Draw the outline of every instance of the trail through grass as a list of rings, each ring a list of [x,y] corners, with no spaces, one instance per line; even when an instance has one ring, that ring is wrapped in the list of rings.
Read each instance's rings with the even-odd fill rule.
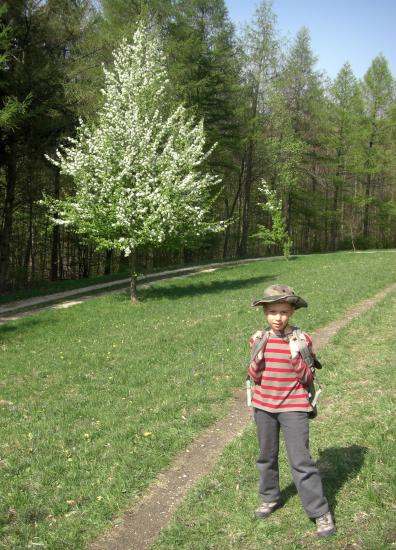
[[[227,413],[227,401],[235,387],[243,384],[247,351],[247,337],[264,323],[260,312],[250,307],[252,300],[262,295],[264,287],[277,281],[292,285],[309,303],[309,310],[296,312],[295,320],[308,331],[321,326],[341,315],[348,307],[394,282],[396,253],[380,252],[369,255],[340,254],[304,257],[291,261],[261,262],[228,268],[190,278],[160,283],[141,291],[142,302],[133,308],[126,293],[96,299],[67,310],[41,313],[0,327],[0,357],[2,368],[0,384],[0,548],[21,550],[37,544],[46,549],[80,549],[133,502],[171,459],[205,428]]]
[[[22,289],[0,295],[0,305],[13,304],[11,303],[17,300],[22,300],[35,297],[44,296],[55,293],[81,289],[82,292],[85,287],[97,284],[113,282],[115,284],[120,280],[128,278],[129,274],[125,271],[111,274],[94,277],[89,277],[81,279],[71,279],[55,281],[43,281],[36,284],[33,288]]]

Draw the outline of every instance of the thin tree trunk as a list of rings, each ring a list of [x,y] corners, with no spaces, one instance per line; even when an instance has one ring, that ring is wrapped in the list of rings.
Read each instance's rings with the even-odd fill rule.
[[[288,234],[290,235],[292,230],[292,223],[291,225],[292,216],[293,198],[290,188],[288,193],[287,200],[287,206],[286,213],[287,211],[286,218],[286,229]]]
[[[54,224],[52,232],[51,257],[51,264],[50,277],[52,281],[58,280],[60,276],[60,227]],[[60,176],[59,171],[57,168],[54,174],[54,198],[59,200],[60,196]]]
[[[250,200],[252,183],[253,167],[253,159],[254,143],[252,139],[251,139],[248,146],[246,161],[246,174],[244,188],[242,208],[242,226],[241,237],[238,248],[238,256],[242,257],[247,256],[248,246],[249,227],[250,215]]]
[[[340,192],[339,183],[342,170],[342,166],[340,164],[339,153],[338,155],[338,161],[337,168],[335,176],[336,176],[333,187],[333,195],[332,214],[330,230],[330,250],[334,252],[337,247],[337,230],[339,225],[338,210],[339,196]]]
[[[151,247],[150,246],[146,252],[146,254],[145,269],[146,273],[150,273],[153,271],[154,267],[154,249]]]
[[[138,302],[137,287],[137,256],[136,249],[133,249],[130,256],[130,273],[131,277],[130,282],[130,298],[132,303],[134,304]]]
[[[242,209],[242,232],[238,247],[238,255],[242,257],[247,256],[249,231],[250,211],[250,202],[251,190],[253,182],[253,162],[255,143],[254,139],[256,126],[256,119],[258,108],[259,91],[260,87],[261,72],[263,61],[261,59],[258,69],[258,79],[252,89],[252,110],[251,114],[253,123],[252,136],[249,140],[245,164],[246,168],[244,181]]]
[[[230,235],[230,227],[228,224],[225,229],[224,239],[223,250],[223,259],[224,261],[227,257],[228,253],[228,246]],[[229,212],[229,207],[228,198],[226,197],[224,198],[225,210],[225,219],[229,219],[230,215]]]
[[[9,283],[8,278],[10,259],[10,243],[12,234],[13,220],[13,215],[15,196],[17,175],[16,160],[16,145],[15,141],[11,136],[9,143],[8,150],[5,155],[6,177],[5,202],[4,206],[3,217],[0,235],[0,291],[5,291]]]
[[[332,217],[330,231],[330,250],[334,252],[337,247],[337,236],[338,218],[337,214],[338,206],[338,193],[339,191],[337,183],[334,187],[332,211]]]
[[[324,212],[321,213],[323,213],[324,221],[324,250],[327,251],[329,250],[329,195],[329,189],[327,179],[325,182]]]
[[[369,215],[371,191],[372,182],[371,173],[368,173],[366,182],[365,187],[365,199],[366,199],[365,203],[363,219],[363,237],[367,240],[369,233]],[[369,145],[368,159],[367,163],[368,169],[369,171],[371,167],[371,160],[372,152],[374,141],[374,132],[373,130],[370,140]]]
[[[369,204],[371,193],[371,176],[369,175],[366,182],[365,189],[365,198],[366,200],[364,209],[363,224],[363,236],[366,240],[367,239],[369,235],[369,210],[370,206]]]
[[[111,249],[107,249],[109,250],[106,250],[105,261],[104,275],[110,275],[112,271],[112,264],[113,250]]]
[[[356,251],[355,242],[355,206],[353,201],[351,206],[350,225],[350,232],[351,242],[354,252]],[[356,199],[357,193],[357,180],[355,177],[354,182],[354,189],[353,198]]]
[[[43,241],[44,245],[42,248],[42,251],[39,256],[40,258],[40,277],[42,281],[46,278],[47,266],[47,248],[49,248],[48,243],[48,219],[46,216],[45,220],[44,233]]]
[[[227,196],[224,200],[225,206],[226,220],[230,219],[234,214],[235,209],[242,190],[242,186],[245,168],[245,159],[242,158],[240,173],[239,177],[238,188],[233,201],[230,209]],[[225,237],[223,249],[223,260],[227,258],[228,253],[228,249],[231,231],[230,225],[227,225],[225,232]]]
[[[29,197],[29,214],[28,233],[28,237],[26,245],[25,256],[24,261],[25,281],[28,286],[33,280],[33,232],[33,201],[31,197]]]
[[[339,239],[343,241],[345,237],[344,232],[345,234],[345,203],[344,199],[345,191],[345,187],[346,183],[345,179],[345,166],[344,164],[343,170],[343,174],[342,185],[340,191],[340,220],[339,235]]]
[[[90,249],[88,245],[78,245],[79,265],[79,278],[88,278],[90,275]]]

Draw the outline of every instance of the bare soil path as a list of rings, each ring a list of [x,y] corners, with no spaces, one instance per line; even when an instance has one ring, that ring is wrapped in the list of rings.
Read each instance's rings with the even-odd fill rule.
[[[112,292],[120,292],[129,286],[130,280],[129,278],[119,280],[96,284],[80,288],[27,299],[10,302],[0,306],[0,324],[26,317],[47,309],[64,309],[81,303],[84,301],[96,298],[101,294],[108,294]],[[206,265],[194,266],[164,271],[138,277],[138,286],[140,287],[149,285],[156,281],[174,278],[187,277],[206,272],[212,271],[224,267],[259,261],[272,261],[280,259],[282,257],[267,257],[214,263]]]
[[[146,550],[154,542],[160,531],[171,519],[177,507],[195,482],[211,471],[226,445],[243,432],[251,421],[251,416],[246,404],[244,389],[238,389],[235,394],[226,417],[217,422],[199,437],[183,452],[178,455],[168,469],[160,474],[143,497],[128,511],[119,520],[118,524],[89,546],[90,550]],[[312,334],[316,351],[324,347],[335,334],[352,320],[375,305],[396,289],[396,282],[372,297],[361,302],[347,310],[344,317],[333,322],[318,330]]]

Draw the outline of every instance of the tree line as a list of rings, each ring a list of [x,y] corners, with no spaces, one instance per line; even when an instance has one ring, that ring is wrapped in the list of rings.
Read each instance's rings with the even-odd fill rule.
[[[316,70],[308,29],[303,28],[289,44],[279,34],[270,1],[261,2],[251,23],[237,34],[222,0],[2,0],[0,14],[0,290],[30,285],[40,280],[82,277],[118,270],[125,261],[122,253],[112,248],[100,251],[65,225],[54,224],[41,200],[45,196],[56,201],[74,193],[74,180],[61,172],[58,166],[48,161],[68,137],[75,137],[81,119],[89,126],[103,107],[104,67],[112,67],[112,53],[124,39],[130,40],[142,19],[164,48],[173,101],[183,104],[190,117],[203,121],[207,147],[216,146],[206,161],[206,170],[222,181],[214,192],[216,220],[228,220],[224,230],[173,248],[144,246],[136,250],[139,270],[206,259],[221,259],[282,252],[282,242],[262,238],[266,231],[281,227],[291,252],[298,253],[374,247],[393,247],[396,243],[395,161],[396,129],[395,83],[384,55],[378,55],[360,81],[346,62],[334,80]]]

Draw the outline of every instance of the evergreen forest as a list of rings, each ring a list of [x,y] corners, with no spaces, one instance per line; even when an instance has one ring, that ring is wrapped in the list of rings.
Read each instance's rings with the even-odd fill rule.
[[[74,179],[62,173],[57,165],[49,161],[66,139],[75,137],[79,122],[94,123],[103,103],[104,70],[113,64],[113,53],[124,39],[130,40],[141,20],[162,43],[174,103],[183,105],[191,118],[203,122],[207,150],[214,148],[205,160],[205,169],[218,182],[211,191],[213,221],[225,221],[223,230],[183,243],[137,247],[135,260],[140,271],[201,261],[285,254],[291,254],[396,247],[396,87],[386,59],[380,52],[359,80],[348,63],[341,67],[335,80],[315,69],[316,61],[308,29],[303,27],[290,41],[278,34],[276,15],[269,0],[260,3],[252,21],[238,32],[230,20],[224,0],[0,0],[0,292],[27,287],[41,281],[88,277],[122,270],[129,260],[118,250],[111,248],[98,250],[95,244],[49,216],[43,197],[58,200],[73,193]]]

